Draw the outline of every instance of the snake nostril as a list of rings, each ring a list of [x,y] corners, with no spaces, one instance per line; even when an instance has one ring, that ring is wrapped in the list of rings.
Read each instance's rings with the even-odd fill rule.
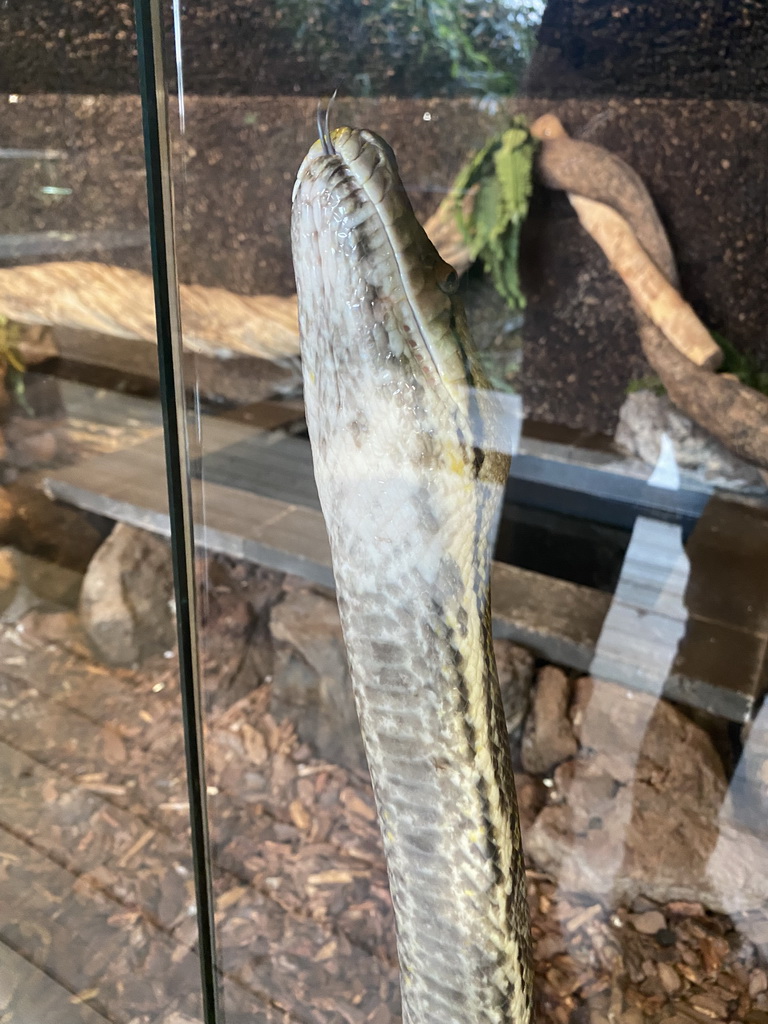
[[[453,294],[457,291],[459,283],[459,274],[451,267],[446,275],[447,276],[437,281],[439,289],[448,295]]]

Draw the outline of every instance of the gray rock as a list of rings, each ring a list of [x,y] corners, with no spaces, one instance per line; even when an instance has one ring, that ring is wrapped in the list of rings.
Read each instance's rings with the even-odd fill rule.
[[[653,935],[662,929],[666,927],[666,920],[663,914],[657,910],[650,910],[642,913],[630,915],[628,919],[638,933],[648,935]]]
[[[308,744],[319,757],[357,769],[366,769],[366,764],[347,663],[336,599],[306,588],[288,591],[284,600],[272,609],[270,626],[273,638],[284,645],[276,652],[272,689],[272,712],[276,718],[289,718],[294,724],[300,739]]]
[[[743,746],[740,758],[735,768],[731,782],[731,791],[734,819],[745,825],[749,830],[768,839],[768,702],[764,702],[756,718],[741,729]]]
[[[74,607],[77,603],[83,577],[82,573],[51,561],[28,554],[10,546],[0,547],[0,618],[5,622],[16,622],[31,608],[47,605]]]
[[[578,746],[568,715],[570,696],[570,684],[565,672],[554,666],[545,666],[539,674],[534,694],[532,711],[526,723],[522,746],[522,761],[526,771],[535,774],[545,774],[557,765],[576,754]]]
[[[535,657],[529,650],[505,639],[494,638],[494,650],[497,664],[500,687],[508,730],[512,736],[519,731],[528,712],[535,669]]]
[[[110,665],[131,665],[148,656],[173,647],[175,640],[175,626],[171,556],[168,542],[146,531],[124,524],[118,524],[93,557],[86,572],[80,595],[79,610],[83,626],[91,642]]]
[[[202,642],[201,649],[201,668],[204,680],[210,681],[206,694],[209,708],[220,711],[245,696],[273,675],[274,667],[274,652],[269,628],[270,610],[273,604],[282,597],[282,575],[257,565],[220,555],[198,558],[197,577],[200,589],[199,616]]]
[[[628,394],[620,410],[614,440],[630,454],[653,466],[657,463],[661,449],[661,437],[666,434],[672,444],[678,468],[701,478],[706,484],[747,493],[766,493],[766,485],[758,470],[753,466],[731,454],[722,444],[678,410],[665,395],[658,395],[648,389]]]
[[[579,690],[581,752],[556,770],[551,804],[542,810],[526,838],[526,850],[540,868],[555,874],[563,891],[582,892],[611,901],[633,900],[641,894],[661,904],[678,899],[698,902],[725,914],[763,907],[768,900],[768,876],[764,870],[768,851],[767,841],[742,827],[730,813],[725,774],[708,734],[671,704],[646,694],[632,693],[614,684],[593,680],[590,690],[582,680]]]

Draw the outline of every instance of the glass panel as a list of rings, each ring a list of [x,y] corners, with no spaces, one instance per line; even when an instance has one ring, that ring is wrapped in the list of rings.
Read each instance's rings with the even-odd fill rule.
[[[766,528],[765,174],[764,10],[756,4],[662,3],[317,3],[284,0],[271,6],[182,7],[168,35],[179,266],[187,393],[194,395],[191,461],[198,537],[199,615],[223,1017],[386,1024],[402,1017],[395,914],[410,1022],[527,1021],[531,973],[539,1020],[558,1024],[768,1020],[766,849]],[[507,726],[503,728],[485,619],[486,554],[491,550],[496,661]],[[510,733],[526,869],[517,855],[505,736]],[[354,708],[361,708],[376,804]],[[297,311],[304,340],[304,384],[300,378]],[[463,303],[479,355],[475,359],[459,306]],[[386,146],[342,126],[378,132]]]
[[[0,602],[0,1019],[13,1024],[36,1022],[182,1022],[200,1016],[200,985],[171,564],[147,211],[147,195],[131,6],[0,5],[0,359],[2,406]]]

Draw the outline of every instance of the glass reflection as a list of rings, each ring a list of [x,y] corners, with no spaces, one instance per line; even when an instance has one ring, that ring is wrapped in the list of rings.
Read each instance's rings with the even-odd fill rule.
[[[531,124],[555,114],[571,139],[622,157],[644,180],[659,216],[637,230],[641,245],[727,354],[739,385],[708,371],[687,394],[713,436],[733,425],[714,392],[743,385],[759,392],[763,247],[758,230],[765,186],[756,164],[764,129],[755,43],[763,24],[756,8],[726,17],[716,5],[639,4],[617,11],[600,4],[471,5],[471,49],[455,50],[457,4],[393,5],[382,1],[362,7],[302,4],[178,8],[173,37],[181,102],[173,127],[186,388],[199,447],[190,452],[199,543],[197,560],[223,1011],[226,1020],[395,1022],[401,1013],[392,911],[374,805],[359,737],[300,395],[293,273],[289,253],[289,197],[297,168],[313,137],[317,100],[343,81],[334,119],[378,130],[394,148],[418,217],[434,231],[436,209],[467,160],[519,113]],[[513,455],[494,564],[496,646],[513,746],[526,848],[541,1021],[563,1024],[730,1020],[761,1024],[768,1009],[764,875],[765,715],[757,713],[765,687],[765,485],[755,465],[730,460],[664,393],[645,357],[656,350],[627,287],[584,231],[590,209],[564,181],[538,181],[521,237],[520,283],[529,305],[513,313],[450,228],[437,247],[452,264],[463,258],[461,291],[487,372],[511,416],[492,445]],[[142,415],[132,410],[134,454],[123,436],[115,459],[92,464],[87,479],[57,476],[56,494],[159,530],[166,514],[153,483],[163,464]],[[175,909],[171,933],[185,944],[195,940],[187,877],[175,867],[187,903],[155,900],[159,915]],[[156,811],[178,832],[185,801],[175,772]],[[157,1020],[197,1014],[191,1000],[172,988]],[[753,462],[762,429],[758,418],[739,436]],[[60,147],[58,141],[19,137],[12,148]],[[156,565],[133,536],[134,565]],[[143,307],[135,284],[126,288],[132,317]],[[69,187],[51,166],[43,187]],[[587,172],[588,194],[603,178]],[[95,785],[123,785],[110,774]],[[46,204],[68,200],[46,191]]]
[[[167,542],[140,527],[126,509],[144,484],[162,509],[164,481],[140,108],[134,55],[130,52],[131,8],[118,4],[110,12],[44,3],[32,10],[5,3],[0,11],[0,137],[0,436],[0,790],[0,1017],[11,1024],[56,1020],[63,1024],[196,1019],[200,1011],[199,966],[193,929],[196,910],[192,882],[170,561]],[[100,65],[113,45],[122,59]]]
[[[715,606],[710,596],[724,570],[707,555],[720,517],[743,508],[679,465],[675,438],[667,435],[652,467],[591,444],[575,431],[557,438],[530,420],[547,409],[535,392],[546,373],[527,362],[523,339],[522,379],[502,356],[493,361],[496,378],[512,374],[526,396],[512,396],[523,429],[513,466],[497,551],[524,550],[524,566],[497,565],[496,614],[515,739],[536,948],[537,983],[544,1020],[662,1021],[686,1014],[745,1015],[762,1007],[760,838],[725,824],[729,779],[740,757],[737,732],[759,699],[759,675],[745,656],[724,674],[737,611]],[[268,607],[246,598],[248,627],[269,638],[274,650],[252,672],[267,685],[231,704],[216,687],[218,664],[209,662],[212,779],[218,791],[212,807],[217,865],[233,865],[254,888],[230,892],[220,878],[220,930],[224,961],[254,1009],[263,1007],[261,992],[314,1019],[392,1020],[400,1013],[392,919],[370,788],[360,773],[363,764],[332,596],[312,585],[331,582],[315,492],[307,484],[309,454],[300,414],[275,399],[247,410],[258,431],[203,416],[204,453],[199,468],[209,545],[280,571],[290,568],[294,578],[271,578]],[[213,609],[203,628],[212,652],[234,623],[235,597],[229,611]],[[380,124],[381,108],[339,100],[340,120]],[[207,569],[219,588],[236,595],[238,586]],[[299,929],[292,915],[312,916],[313,930]],[[528,330],[543,313],[539,303],[524,323]],[[270,940],[257,937],[259,928],[275,928]],[[237,510],[248,510],[248,526],[242,528]],[[527,642],[533,657],[509,641]],[[525,543],[533,532],[546,543]]]

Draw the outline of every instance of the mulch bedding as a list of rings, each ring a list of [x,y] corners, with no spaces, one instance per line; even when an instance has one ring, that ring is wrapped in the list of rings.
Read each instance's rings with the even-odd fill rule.
[[[156,658],[137,671],[106,669],[95,661],[72,613],[32,611],[20,624],[0,629],[0,940],[56,980],[71,1008],[88,1007],[111,1021],[135,1024],[186,1024],[200,1019],[193,881],[189,848],[184,761],[175,658]],[[222,997],[227,1021],[393,1024],[400,1019],[398,975],[392,913],[369,780],[363,774],[317,760],[288,723],[272,718],[268,685],[229,707],[206,715],[208,782]],[[744,938],[737,921],[710,913],[701,904],[676,902],[661,907],[641,899],[629,907],[607,907],[583,894],[559,893],[556,880],[531,868],[527,874],[534,929],[540,1024],[702,1024],[713,1022],[768,1024],[768,976],[760,948]],[[0,993],[0,1021],[18,1024],[28,992]]]

